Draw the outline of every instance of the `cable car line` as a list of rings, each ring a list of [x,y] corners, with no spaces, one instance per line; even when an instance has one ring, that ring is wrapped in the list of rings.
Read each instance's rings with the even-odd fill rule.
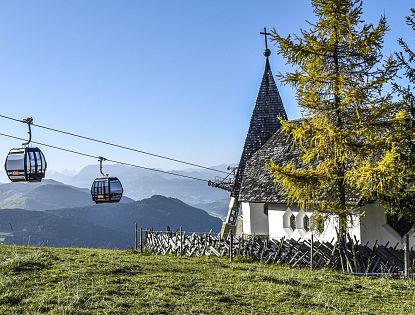
[[[180,174],[173,172],[160,170],[158,169],[146,167],[134,164],[110,159],[106,159],[106,161],[111,162],[117,164],[133,167],[146,170],[162,173],[171,175],[185,178],[199,181],[208,182],[208,180],[187,175]],[[77,151],[56,146],[44,143],[33,141],[30,142],[47,147],[63,151],[96,159],[100,159],[100,156],[97,156]],[[0,136],[2,136],[18,140],[26,141],[26,139],[14,136],[8,134],[0,133]]]
[[[225,171],[220,170],[181,160],[149,152],[117,144],[97,139],[61,130],[45,126],[32,123],[32,126],[63,134],[79,138],[86,140],[95,142],[115,147],[147,155],[179,163],[195,167],[217,172],[223,173],[228,175],[232,174]],[[0,117],[6,119],[18,122],[25,122],[20,119],[18,119],[3,115],[0,114]]]

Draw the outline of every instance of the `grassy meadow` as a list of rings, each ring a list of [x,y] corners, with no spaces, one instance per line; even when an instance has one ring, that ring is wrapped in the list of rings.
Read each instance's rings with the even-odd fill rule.
[[[415,282],[411,280],[396,280],[346,275],[326,270],[295,269],[284,266],[250,262],[237,259],[231,263],[224,258],[204,257],[186,257],[142,255],[129,250],[125,251],[88,249],[65,249],[10,246],[1,245],[0,250],[0,314],[274,314],[415,314]]]

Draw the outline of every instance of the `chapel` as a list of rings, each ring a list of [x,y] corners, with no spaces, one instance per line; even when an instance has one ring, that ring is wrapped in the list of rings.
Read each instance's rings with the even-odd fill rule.
[[[312,238],[322,241],[331,241],[336,240],[339,223],[338,217],[333,215],[318,227],[311,223],[313,219],[313,212],[304,212],[295,205],[288,205],[282,191],[276,189],[272,175],[265,166],[266,162],[272,160],[279,164],[285,164],[291,161],[296,162],[298,154],[292,147],[292,142],[286,134],[282,132],[279,119],[288,119],[284,106],[272,73],[269,58],[271,53],[267,46],[266,38],[268,34],[264,28],[265,42],[265,68],[250,123],[244,146],[231,191],[231,197],[228,213],[222,228],[221,235],[225,236],[230,233],[260,236],[279,239],[283,238],[308,239]],[[357,196],[349,196],[347,201],[358,209],[349,224],[349,234],[356,240],[363,244],[372,245],[376,244],[403,247],[403,236],[408,233],[410,246],[415,245],[415,239],[409,223],[400,221],[386,215],[383,207],[376,202],[363,205]]]

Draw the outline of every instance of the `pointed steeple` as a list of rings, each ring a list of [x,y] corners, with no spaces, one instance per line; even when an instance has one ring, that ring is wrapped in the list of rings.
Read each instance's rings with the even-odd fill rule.
[[[278,117],[287,120],[287,116],[278,90],[274,80],[269,61],[270,50],[267,47],[267,42],[264,54],[266,58],[265,68],[255,107],[251,118],[250,125],[236,175],[234,185],[231,194],[232,197],[238,198],[246,163],[256,151],[260,149],[265,143],[281,126]],[[269,34],[264,31],[266,37]]]

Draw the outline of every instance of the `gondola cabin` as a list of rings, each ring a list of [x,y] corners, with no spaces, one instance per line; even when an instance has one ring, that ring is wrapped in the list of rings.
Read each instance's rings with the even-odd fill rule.
[[[123,192],[123,188],[121,183],[117,177],[103,177],[101,178],[96,178],[93,183],[91,189],[92,200],[96,203],[115,203],[120,201],[122,197]]]
[[[24,148],[17,148],[10,150],[5,163],[5,168],[7,175],[12,182],[40,182],[45,176],[46,169],[47,167],[47,163],[43,154],[39,148],[35,147],[26,147]]]

